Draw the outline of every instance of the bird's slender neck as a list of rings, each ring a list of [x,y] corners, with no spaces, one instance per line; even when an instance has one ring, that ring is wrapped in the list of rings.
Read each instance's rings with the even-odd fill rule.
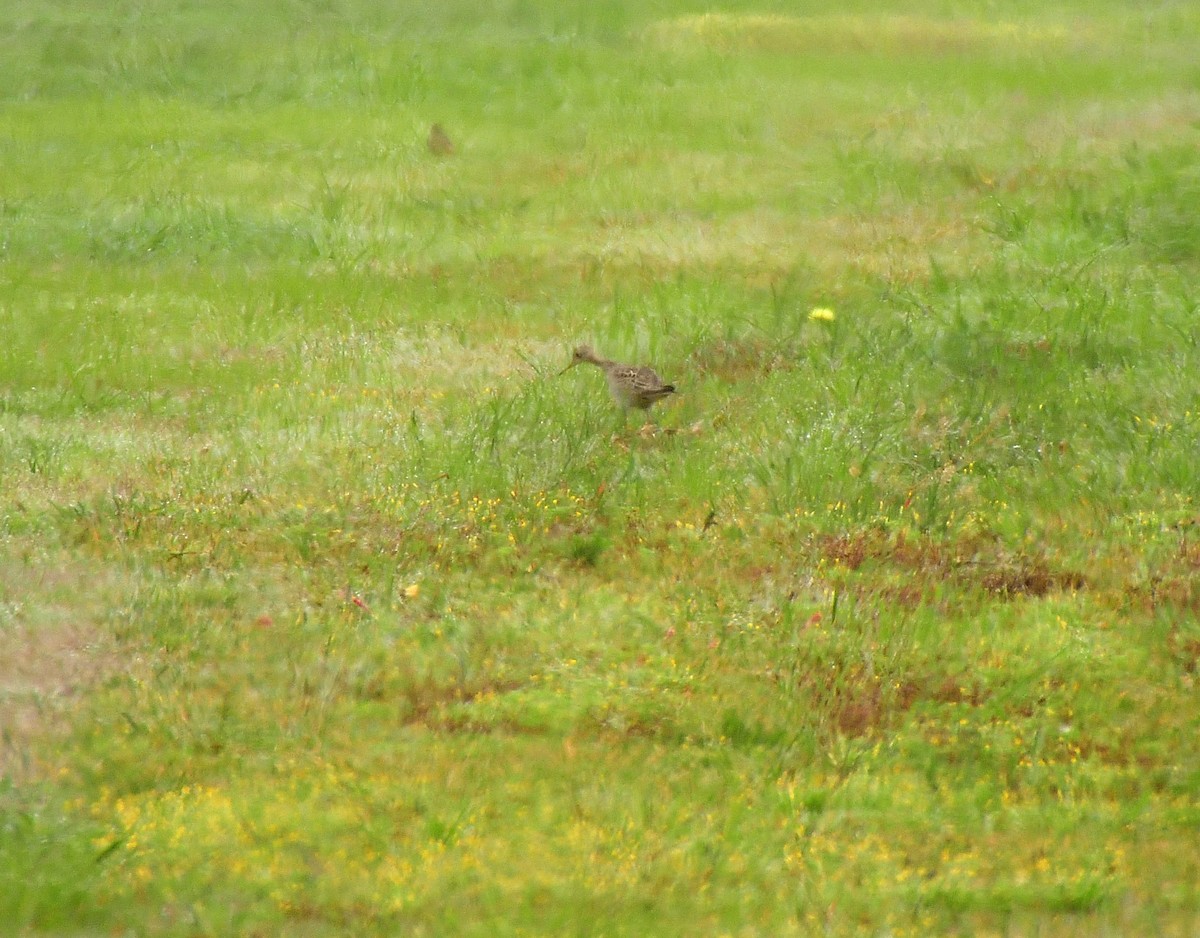
[[[613,366],[614,362],[600,356],[591,349],[587,349],[582,353],[581,357],[583,361],[593,364],[604,369]]]

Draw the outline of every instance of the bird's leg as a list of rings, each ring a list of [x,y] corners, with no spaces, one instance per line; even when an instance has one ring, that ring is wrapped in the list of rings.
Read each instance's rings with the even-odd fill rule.
[[[619,439],[627,427],[628,419],[627,407],[617,407],[618,414],[613,429],[613,440]]]

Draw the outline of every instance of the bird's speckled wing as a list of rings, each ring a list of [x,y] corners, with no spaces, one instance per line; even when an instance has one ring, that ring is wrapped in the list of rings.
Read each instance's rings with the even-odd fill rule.
[[[605,369],[612,394],[620,405],[627,408],[647,409],[654,403],[674,391],[674,386],[664,384],[651,368],[614,365]]]
[[[644,366],[634,369],[630,369],[632,382],[636,388],[646,390],[653,390],[661,388],[665,385],[653,369]]]

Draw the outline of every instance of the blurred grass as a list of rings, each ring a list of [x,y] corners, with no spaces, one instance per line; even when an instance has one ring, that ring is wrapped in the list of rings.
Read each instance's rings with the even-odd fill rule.
[[[383,6],[276,1],[267,4],[9,3],[0,16],[0,831],[0,916],[16,933],[593,934],[1191,934],[1197,906],[1197,449],[1197,15],[1191,4],[1000,4],[968,16],[949,3],[725,6],[704,14],[677,4]],[[647,435],[620,424],[595,374],[555,375],[583,338],[615,357],[649,362],[682,389]],[[454,156],[435,158],[423,141],[435,120],[455,139]]]

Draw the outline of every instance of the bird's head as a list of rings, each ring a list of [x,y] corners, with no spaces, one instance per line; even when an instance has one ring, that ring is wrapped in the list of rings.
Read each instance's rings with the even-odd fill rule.
[[[595,362],[597,359],[597,355],[590,345],[584,344],[575,348],[570,363],[563,369],[562,374],[581,363],[590,362]]]

